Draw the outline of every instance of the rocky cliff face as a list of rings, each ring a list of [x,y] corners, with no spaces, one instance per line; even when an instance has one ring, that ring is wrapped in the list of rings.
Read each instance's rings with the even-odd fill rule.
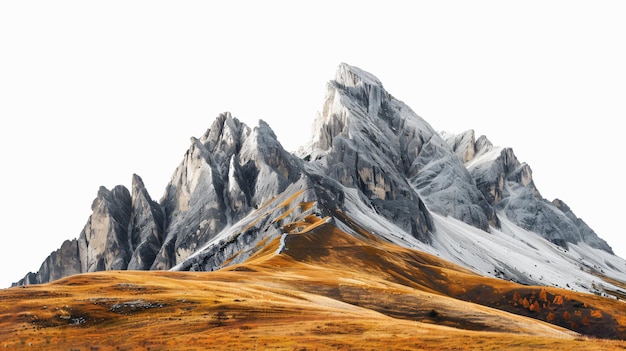
[[[82,273],[81,266],[79,249],[77,239],[67,240],[62,244],[60,248],[50,254],[43,262],[38,272],[33,273],[31,272],[26,275],[23,279],[15,284],[20,285],[41,284],[75,274]]]
[[[558,199],[551,202],[543,198],[534,183],[530,166],[519,161],[511,148],[495,148],[483,135],[475,142],[474,131],[468,131],[459,135],[446,134],[448,144],[465,164],[476,184],[491,206],[500,211],[509,219],[521,227],[530,231],[538,233],[550,241],[566,249],[568,243],[574,243],[584,242],[593,247],[612,253],[610,246],[596,235],[584,222],[573,214],[567,205]]]
[[[117,186],[110,191],[105,188],[101,187],[91,207],[93,212],[78,239],[81,267],[81,272],[92,272],[106,270],[115,270],[126,269],[130,260],[131,254],[128,244],[129,240],[128,230],[131,212],[131,197],[128,189],[122,186]]]
[[[406,105],[389,94],[377,78],[355,67],[343,63],[338,69],[335,79],[328,84],[327,96],[322,112],[314,124],[313,140],[298,153],[316,165],[320,172],[335,179],[345,186],[359,189],[370,199],[377,210],[420,240],[428,242],[428,236],[433,228],[426,206],[431,210],[441,214],[452,216],[487,231],[490,223],[497,224],[497,217],[481,192],[477,190],[469,173],[433,128]]]
[[[176,169],[161,201],[165,213],[166,225],[164,243],[150,269],[168,269],[180,263],[213,238],[225,228],[240,220],[251,211],[285,190],[287,186],[298,180],[300,175],[301,161],[283,149],[270,127],[261,120],[258,126],[252,129],[227,113],[219,116],[201,139],[192,138],[192,144],[180,166]]]
[[[519,281],[538,283],[507,261],[511,255],[491,252],[482,247],[470,256],[462,250],[476,242],[464,243],[461,234],[495,232],[507,236],[512,232],[501,231],[501,222],[512,223],[563,247],[579,243],[611,253],[610,247],[601,239],[560,200],[549,202],[542,198],[533,181],[531,167],[518,161],[511,148],[494,147],[485,136],[476,139],[473,130],[460,134],[439,133],[401,101],[390,95],[376,77],[356,67],[341,63],[334,79],[328,83],[323,109],[315,121],[311,140],[294,155],[285,151],[268,125],[262,121],[253,129],[227,113],[220,114],[201,138],[191,138],[191,143],[159,202],[152,200],[139,176],[133,175],[132,193],[120,185],[109,191],[102,186],[92,206],[93,212],[77,240],[67,241],[46,259],[37,273],[29,273],[19,284],[43,283],[76,273],[118,269],[161,270],[213,270],[248,259],[270,242],[276,243],[277,253],[284,249],[285,236],[302,232],[318,225],[331,224],[352,235],[374,235],[383,240],[444,254],[472,269],[494,263]],[[460,223],[450,226],[443,218],[451,218]],[[501,240],[494,235],[490,240]]]
[[[92,212],[84,228],[77,239],[65,241],[61,247],[44,260],[38,272],[29,274],[17,284],[19,285],[49,282],[73,274],[106,270],[146,269],[145,261],[149,259],[160,246],[163,218],[160,206],[155,202],[151,200],[139,176],[133,175],[133,195],[123,186],[116,186],[111,191],[101,186],[92,204]]]
[[[577,242],[581,241],[585,243],[594,248],[597,248],[608,252],[613,254],[613,251],[606,241],[600,238],[582,219],[577,217],[569,207],[563,201],[559,199],[552,200],[553,205],[559,210],[575,225],[578,230],[578,235],[576,236]]]
[[[132,198],[129,228],[129,250],[132,254],[127,268],[130,270],[149,270],[162,246],[163,242],[165,219],[162,207],[156,202],[152,200],[146,189],[142,180],[139,176],[134,175],[132,182]]]

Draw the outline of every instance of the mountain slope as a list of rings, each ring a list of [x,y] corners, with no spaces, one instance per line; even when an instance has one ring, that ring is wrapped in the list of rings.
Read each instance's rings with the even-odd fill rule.
[[[560,289],[521,285],[493,278],[484,277],[434,256],[388,243],[365,231],[356,236],[322,220],[300,222],[284,224],[298,224],[301,231],[265,241],[257,252],[245,261],[214,272],[111,271],[76,275],[47,284],[0,290],[0,345],[13,349],[56,350],[60,348],[179,349],[189,350],[226,349],[254,350],[259,348],[378,349],[396,348],[431,350],[455,350],[474,343],[485,350],[524,349],[566,350],[575,349],[616,350],[626,346],[625,342],[582,338],[570,329],[597,337],[624,339],[626,331],[626,304],[592,295]]]

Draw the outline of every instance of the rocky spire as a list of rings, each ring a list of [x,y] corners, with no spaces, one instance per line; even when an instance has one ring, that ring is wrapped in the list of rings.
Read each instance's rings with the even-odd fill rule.
[[[301,171],[300,160],[284,150],[271,129],[265,122],[260,121],[258,126],[251,129],[227,112],[217,117],[212,125],[200,139],[192,138],[190,148],[186,153],[183,161],[176,170],[161,201],[166,217],[165,240],[150,269],[168,269],[181,262],[209,241],[222,230],[281,192],[291,184],[299,179]]]
[[[130,229],[129,244],[132,255],[128,265],[128,269],[137,270],[146,270],[150,268],[154,261],[162,245],[164,230],[164,215],[161,206],[152,200],[142,180],[138,175],[134,174],[132,180],[132,207],[130,221]]]
[[[119,185],[110,190],[101,186],[96,198],[93,202],[91,207],[93,212],[78,239],[81,265],[81,272],[87,272],[126,269],[132,253],[128,247],[129,237],[128,231],[130,220],[132,205],[130,193],[126,187]]]

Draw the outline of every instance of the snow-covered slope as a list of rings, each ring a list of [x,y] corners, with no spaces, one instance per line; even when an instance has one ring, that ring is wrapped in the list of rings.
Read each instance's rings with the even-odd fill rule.
[[[390,221],[377,214],[375,210],[364,205],[356,194],[355,190],[345,192],[350,201],[346,201],[345,208],[347,215],[364,228],[398,245],[418,249],[456,263],[480,274],[530,285],[545,285],[608,296],[623,297],[626,292],[623,284],[614,284],[613,279],[622,282],[626,281],[626,260],[604,250],[592,247],[584,242],[570,243],[564,248],[546,239],[539,234],[522,228],[507,218],[505,213],[498,213],[500,220],[500,228],[491,227],[489,231],[482,230],[452,217],[432,213],[434,233],[430,242],[426,244],[417,240]]]
[[[607,290],[623,291],[621,287],[613,285],[603,279],[602,275],[622,281],[625,279],[626,261],[603,250],[591,247],[585,243],[571,244],[565,249],[543,238],[539,235],[521,228],[509,220],[505,216],[501,216],[501,229],[493,229],[488,233],[469,226],[453,218],[435,215],[435,224],[437,228],[437,234],[432,244],[439,256],[464,266],[484,275],[491,276],[527,284],[552,286],[607,295]]]

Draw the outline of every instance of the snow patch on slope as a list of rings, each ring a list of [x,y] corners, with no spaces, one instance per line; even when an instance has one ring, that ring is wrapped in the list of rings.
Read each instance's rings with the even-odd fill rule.
[[[450,217],[433,214],[436,230],[432,245],[440,253],[441,257],[466,267],[480,274],[519,282],[523,284],[536,285],[549,285],[584,292],[603,294],[603,287],[624,292],[620,288],[604,281],[593,272],[598,272],[622,281],[626,280],[626,261],[618,257],[601,250],[592,248],[585,243],[569,244],[569,250],[556,245],[536,234],[523,229],[511,222],[504,216],[500,216],[502,225],[500,230],[494,228],[488,233]]]
[[[285,240],[288,234],[287,233],[283,233],[281,236],[280,240],[280,244],[277,250],[276,251],[276,255],[280,254],[283,250],[285,247]]]
[[[497,159],[500,155],[503,149],[502,147],[493,147],[493,148],[477,153],[472,159],[465,163],[465,167],[469,170],[478,166],[488,163],[492,162]]]
[[[348,216],[369,231],[374,234],[384,238],[389,241],[400,246],[417,249],[431,254],[436,255],[437,251],[432,247],[420,241],[393,223],[377,213],[374,209],[362,202],[356,189],[346,188],[344,190],[345,195],[344,208]],[[341,229],[349,233],[355,234],[351,229],[342,227]]]

